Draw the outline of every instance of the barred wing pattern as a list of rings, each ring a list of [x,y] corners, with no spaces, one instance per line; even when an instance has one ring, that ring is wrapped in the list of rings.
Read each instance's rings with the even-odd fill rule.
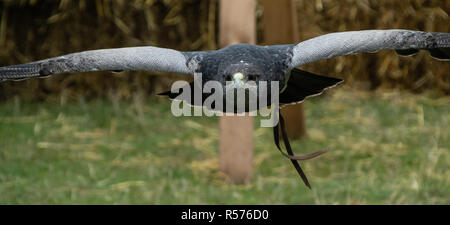
[[[327,59],[334,57],[365,52],[375,52],[381,50],[395,50],[399,55],[406,56],[413,55],[422,49],[430,52],[431,56],[440,60],[450,60],[450,33],[427,32],[406,30],[366,30],[364,31],[356,31],[332,33],[316,37],[299,43],[292,48],[292,56],[290,68],[304,65],[318,60]]]
[[[107,49],[87,51],[65,55],[57,57],[29,63],[4,67],[0,67],[0,81],[13,80],[17,80],[34,77],[41,77],[53,74],[98,71],[116,71],[131,70],[135,71],[140,70],[172,72],[187,74],[193,73],[186,64],[187,60],[186,56],[181,52],[175,50],[155,47],[131,47],[127,48]]]

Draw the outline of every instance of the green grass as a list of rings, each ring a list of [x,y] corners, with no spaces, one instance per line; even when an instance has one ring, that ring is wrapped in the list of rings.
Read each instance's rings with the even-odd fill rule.
[[[170,112],[170,102],[162,98],[146,100],[136,97],[130,101],[95,100],[87,102],[65,103],[28,103],[15,99],[0,104],[0,204],[450,204],[450,97],[434,97],[430,94],[414,95],[395,93],[368,94],[340,89],[332,94],[310,99],[305,103],[309,136],[301,140],[293,141],[293,148],[298,153],[307,153],[329,146],[330,152],[318,158],[302,163],[313,187],[311,191],[304,186],[290,162],[279,154],[272,141],[272,129],[258,127],[259,119],[255,120],[255,146],[254,175],[251,183],[244,185],[230,184],[224,175],[218,171],[218,117],[173,117]]]

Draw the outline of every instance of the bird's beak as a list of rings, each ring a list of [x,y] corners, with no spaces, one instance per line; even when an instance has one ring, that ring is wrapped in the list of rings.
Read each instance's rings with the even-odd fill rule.
[[[244,76],[242,73],[236,73],[234,74],[233,75],[233,80],[236,87],[242,87],[244,84],[244,80],[243,82]]]

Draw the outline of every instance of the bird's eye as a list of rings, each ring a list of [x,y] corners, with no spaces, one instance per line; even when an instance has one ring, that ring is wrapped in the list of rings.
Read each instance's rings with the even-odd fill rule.
[[[251,81],[256,81],[258,76],[255,74],[249,74],[248,76],[248,80]]]

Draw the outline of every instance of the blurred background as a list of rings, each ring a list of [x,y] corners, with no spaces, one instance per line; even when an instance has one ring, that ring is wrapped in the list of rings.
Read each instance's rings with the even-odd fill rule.
[[[173,81],[190,78],[182,75],[152,72],[104,72],[58,75],[49,78],[0,83],[0,204],[108,203],[131,204],[437,204],[450,204],[450,96],[450,63],[434,60],[424,51],[413,57],[398,57],[393,51],[383,51],[376,54],[360,54],[320,61],[303,67],[307,71],[345,79],[345,84],[319,97],[309,99],[305,104],[308,137],[293,142],[293,150],[310,151],[328,147],[331,151],[318,159],[306,162],[304,166],[313,187],[312,192],[304,187],[289,162],[277,152],[271,140],[272,130],[255,126],[254,174],[251,183],[239,185],[228,182],[227,177],[218,170],[217,154],[218,138],[218,119],[213,117],[177,118],[170,114],[170,101],[154,95],[169,89]],[[93,1],[47,0],[5,0],[0,2],[0,66],[18,64],[85,50],[150,45],[188,51],[218,49],[218,2],[194,0],[97,0]],[[331,32],[370,29],[405,29],[442,32],[450,32],[450,1],[434,0],[391,1],[387,0],[296,0],[299,38],[303,40]],[[257,44],[265,45],[262,22],[264,9],[259,3],[256,8],[257,24]]]

